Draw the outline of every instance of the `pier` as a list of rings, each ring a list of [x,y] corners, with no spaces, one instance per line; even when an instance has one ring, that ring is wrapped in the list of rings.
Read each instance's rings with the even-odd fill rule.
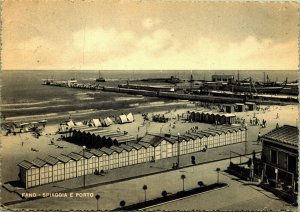
[[[211,91],[204,95],[200,94],[186,93],[181,92],[174,89],[167,88],[164,86],[140,85],[141,86],[110,86],[97,84],[87,83],[79,83],[76,81],[44,81],[43,85],[82,89],[95,90],[106,92],[127,93],[127,94],[148,96],[153,97],[158,97],[172,99],[184,100],[205,102],[212,103],[242,103],[246,102],[250,100],[258,104],[270,104],[274,105],[279,104],[285,104],[298,103],[298,96],[294,96],[269,94],[238,93],[222,91]]]

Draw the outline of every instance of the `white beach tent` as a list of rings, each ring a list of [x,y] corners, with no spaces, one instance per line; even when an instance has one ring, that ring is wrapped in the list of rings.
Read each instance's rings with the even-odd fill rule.
[[[93,126],[98,127],[102,126],[102,125],[99,119],[92,119],[92,124]]]
[[[78,126],[83,126],[84,125],[83,122],[79,121],[81,122],[75,122],[75,125]]]
[[[133,122],[134,120],[133,114],[130,112],[127,116],[128,123],[129,122]]]
[[[108,126],[112,125],[113,124],[112,120],[108,117],[104,119],[105,125]]]
[[[127,117],[124,113],[122,116],[121,114],[118,118],[118,123],[128,123]]]
[[[74,127],[75,125],[73,121],[71,120],[70,120],[66,123],[68,127]]]

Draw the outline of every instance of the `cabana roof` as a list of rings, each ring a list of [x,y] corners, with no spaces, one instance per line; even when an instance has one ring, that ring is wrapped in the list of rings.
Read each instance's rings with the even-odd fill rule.
[[[26,160],[24,160],[17,165],[19,166],[27,170],[28,170],[32,167],[34,166],[37,167],[35,165],[30,162]]]
[[[120,153],[124,151],[124,149],[120,147],[114,146],[112,146],[109,148],[117,152],[118,153]]]
[[[137,143],[139,144],[145,148],[149,148],[147,147],[151,146],[151,144],[146,142],[140,141]]]
[[[50,155],[48,156],[43,160],[45,161],[49,164],[54,165],[58,163],[60,161],[58,159]]]
[[[133,147],[129,145],[122,144],[119,146],[129,152],[130,151],[134,148]]]
[[[91,153],[99,157],[103,155],[104,153],[105,152],[95,149],[91,149],[90,152]]]
[[[110,148],[103,147],[99,150],[101,151],[108,155],[110,155],[114,152],[116,151]]]
[[[40,168],[46,164],[47,162],[39,158],[35,158],[32,162],[32,164],[33,164],[38,167]]]
[[[127,145],[132,147],[137,150],[141,149],[143,146],[141,144],[130,142],[128,142]]]
[[[83,151],[79,151],[81,152],[77,153],[85,158],[89,159],[94,155],[92,153],[86,150],[85,150],[83,155]]]
[[[76,161],[78,161],[83,158],[80,154],[79,156],[79,153],[70,152],[72,153],[68,154],[69,157]]]
[[[57,157],[58,160],[63,162],[66,163],[71,160],[71,158],[63,154],[62,154],[58,156]]]

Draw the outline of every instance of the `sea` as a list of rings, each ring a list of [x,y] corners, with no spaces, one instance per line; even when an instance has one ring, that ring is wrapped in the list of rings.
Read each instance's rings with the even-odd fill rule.
[[[89,110],[104,110],[113,109],[120,110],[123,108],[137,107],[144,106],[148,104],[158,102],[161,104],[172,100],[163,100],[153,97],[134,96],[129,94],[111,93],[100,91],[96,91],[56,87],[42,85],[42,79],[66,80],[74,78],[81,82],[94,82],[99,75],[99,70],[4,70],[1,74],[1,104],[0,102],[2,116],[9,117],[27,116],[54,113],[63,113],[72,111]],[[287,77],[289,81],[294,81],[298,79],[298,71],[268,70],[246,70],[186,70],[101,70],[101,76],[107,80],[107,83],[117,84],[129,80],[136,80],[150,78],[166,78],[173,76],[183,79],[189,79],[192,73],[194,80],[210,80],[212,74],[234,74],[237,78],[238,72],[240,79],[252,77],[253,81],[262,81],[264,74],[272,81],[285,81]]]

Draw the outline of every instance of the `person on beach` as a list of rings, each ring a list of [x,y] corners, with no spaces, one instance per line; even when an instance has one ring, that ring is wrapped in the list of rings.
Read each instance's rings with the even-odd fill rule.
[[[261,132],[258,133],[257,145],[258,145],[261,139]]]

